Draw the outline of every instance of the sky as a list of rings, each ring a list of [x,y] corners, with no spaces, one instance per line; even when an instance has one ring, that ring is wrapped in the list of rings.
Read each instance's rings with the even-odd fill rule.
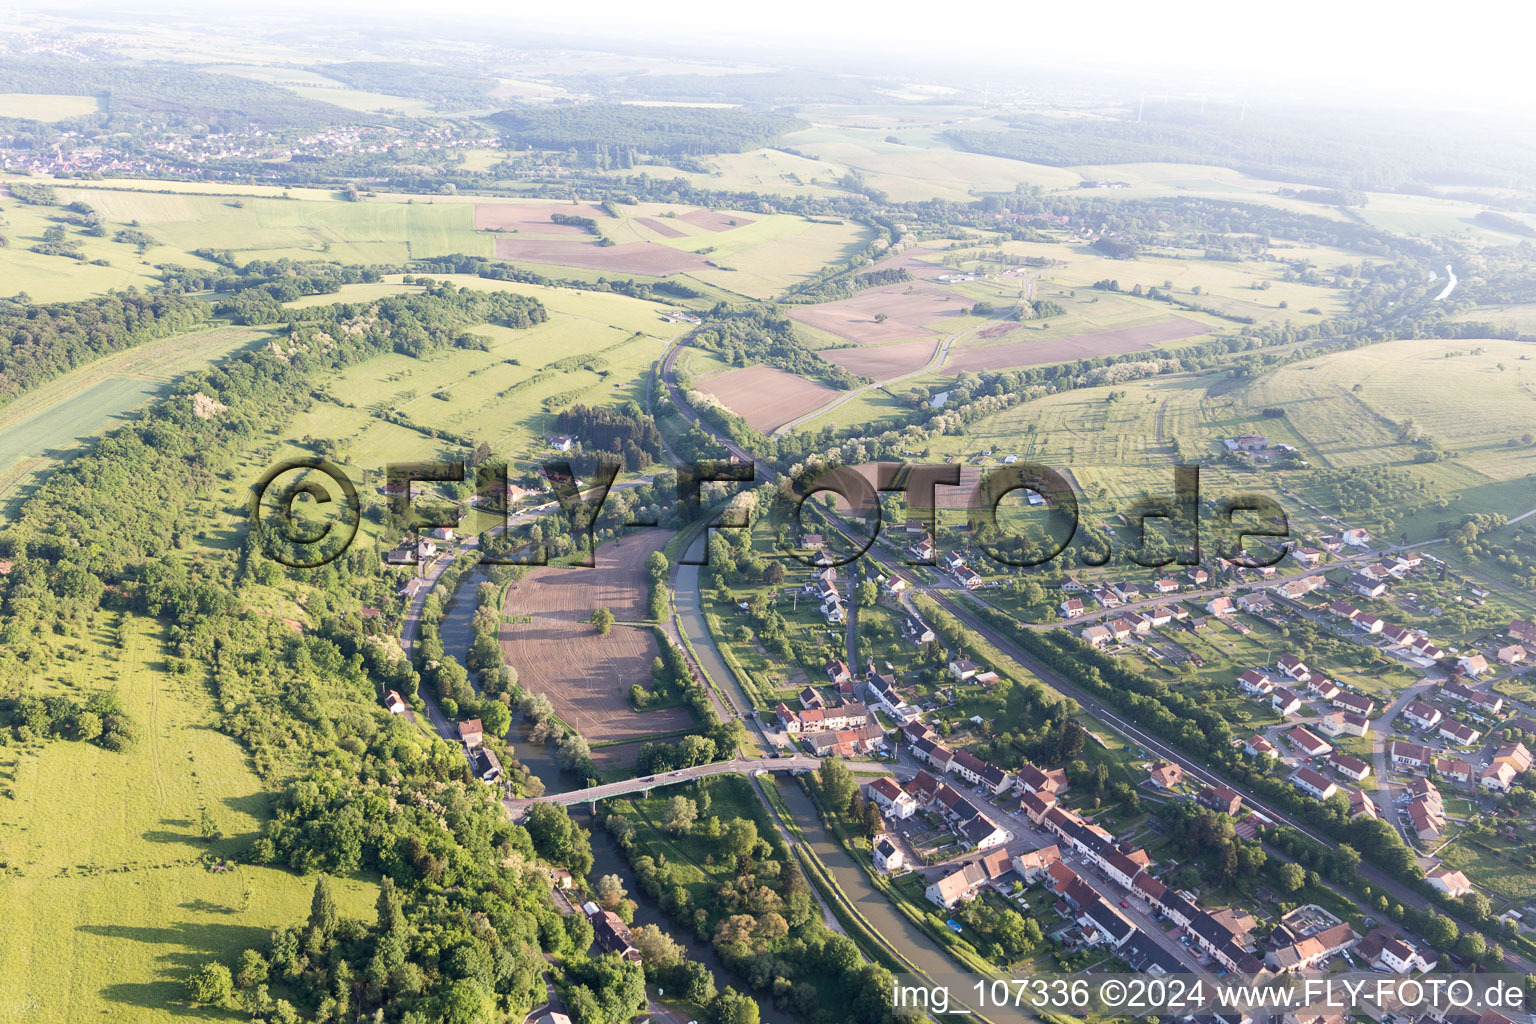
[[[658,38],[687,36],[750,49],[783,47],[826,55],[936,56],[1016,67],[1052,64],[1083,70],[1116,70],[1157,77],[1189,78],[1236,92],[1305,92],[1349,103],[1391,101],[1529,111],[1536,103],[1536,77],[1530,72],[1530,18],[1514,3],[1362,3],[1357,0],[1295,0],[1282,4],[1204,0],[1178,0],[1163,4],[1114,0],[1048,4],[1023,0],[973,0],[948,6],[927,0],[875,3],[832,0],[771,0],[761,4],[707,0],[586,0],[570,7],[518,0],[512,3],[458,0],[454,8],[492,21],[564,30]]]
[[[553,34],[607,48],[631,39],[741,55],[805,57],[825,66],[941,62],[979,73],[1055,67],[1141,78],[1149,89],[1178,84],[1230,95],[1283,96],[1357,106],[1378,104],[1530,112],[1536,109],[1536,75],[1530,74],[1529,29],[1536,21],[1512,1],[1364,3],[1359,0],[1292,0],[1286,4],[1176,0],[1161,4],[1115,0],[1046,4],[1024,0],[973,0],[949,5],[926,0],[891,0],[880,4],[842,0],[766,0],[760,3],[713,0],[584,0],[566,5],[539,0],[457,0],[451,5],[424,6],[417,0],[266,0],[255,9],[244,0],[200,0],[195,9],[264,13],[276,26],[318,11],[364,19],[386,13],[461,34],[491,27]],[[21,6],[127,11],[174,5],[177,0],[30,0]]]

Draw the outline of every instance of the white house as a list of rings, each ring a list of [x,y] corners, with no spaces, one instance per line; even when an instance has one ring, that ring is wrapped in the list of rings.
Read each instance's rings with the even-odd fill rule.
[[[869,784],[868,788],[869,798],[879,805],[886,816],[899,820],[910,818],[918,809],[916,800],[909,794],[903,790],[892,776],[884,776]]]

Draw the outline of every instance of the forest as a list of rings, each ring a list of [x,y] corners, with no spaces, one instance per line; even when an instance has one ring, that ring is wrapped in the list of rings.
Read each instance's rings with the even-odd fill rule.
[[[450,68],[429,64],[383,60],[359,60],[314,65],[307,69],[340,81],[353,88],[364,91],[430,100],[442,111],[489,105],[489,94],[498,84],[493,76],[473,72],[463,68]]]
[[[71,369],[114,352],[192,329],[208,320],[212,309],[202,300],[161,292],[148,295],[112,292],[102,298],[63,303],[33,305],[0,298],[0,406]]]
[[[689,156],[738,152],[768,145],[781,134],[807,126],[806,122],[788,115],[728,109],[674,107],[653,108],[610,104],[587,104],[576,106],[524,107],[501,111],[490,119],[505,130],[509,141],[521,146],[590,152],[600,149],[633,150],[654,155]]]
[[[356,119],[356,114],[331,104],[306,99],[278,86],[231,75],[205,71],[182,64],[145,64],[87,63],[40,56],[8,56],[0,65],[0,92],[23,92],[94,96],[100,100],[101,111],[78,118],[77,122],[105,132],[133,131],[141,128],[175,126],[229,131],[246,128],[278,129],[323,127]]]
[[[1307,115],[1218,107],[1203,115],[1186,104],[1127,111],[1121,118],[1051,118],[1031,115],[1009,117],[1009,131],[955,129],[945,134],[956,145],[971,151],[1054,166],[1071,166],[1143,162],[1196,163],[1232,167],[1257,177],[1313,184],[1323,188],[1411,192],[1426,184],[1475,182],[1484,185],[1532,185],[1531,165],[1536,149],[1530,141],[1494,127],[1484,119],[1423,111],[1398,115],[1333,112]]]

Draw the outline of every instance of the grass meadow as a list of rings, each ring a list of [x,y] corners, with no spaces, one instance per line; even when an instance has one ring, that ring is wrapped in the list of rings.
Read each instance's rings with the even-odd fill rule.
[[[231,963],[245,947],[260,946],[271,929],[306,917],[314,881],[282,870],[241,865],[214,871],[204,861],[234,856],[247,844],[270,812],[269,798],[238,743],[215,729],[216,710],[200,675],[168,672],[160,623],[116,612],[101,611],[84,637],[58,640],[35,679],[38,691],[83,694],[116,685],[141,734],[137,743],[123,754],[65,740],[0,747],[0,901],[7,927],[0,929],[0,1019],[25,1023],[104,1018],[128,1022],[163,1022],[185,1016],[180,980],[209,958]],[[336,888],[345,913],[358,917],[370,915],[376,888],[367,879],[343,879]],[[199,821],[207,812],[225,837],[210,844],[200,836]]]
[[[94,113],[99,109],[98,97],[60,94],[0,93],[0,117],[52,122]]]

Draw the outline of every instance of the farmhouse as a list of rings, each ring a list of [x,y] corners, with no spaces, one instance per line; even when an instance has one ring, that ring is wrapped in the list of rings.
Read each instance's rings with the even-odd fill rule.
[[[804,741],[814,755],[820,757],[836,755],[845,757],[874,752],[885,746],[886,738],[884,729],[876,721],[869,720],[858,726],[832,731],[811,732],[804,735]]]
[[[1069,619],[1081,616],[1084,612],[1084,606],[1082,601],[1077,598],[1071,598],[1061,603],[1059,610],[1062,617]]]
[[[1067,791],[1068,787],[1065,771],[1059,768],[1043,771],[1031,763],[1026,762],[1017,771],[1017,784],[1022,791],[1028,793],[1047,793],[1054,794]]]
[[[391,714],[404,715],[407,710],[407,706],[400,694],[397,691],[391,690],[386,693],[385,705]]]
[[[797,712],[781,702],[775,710],[782,729],[789,733],[794,734],[844,730],[863,726],[869,719],[867,707],[863,703],[847,702],[828,708],[806,708]]]
[[[1523,662],[1527,656],[1527,650],[1523,645],[1514,644],[1499,648],[1496,652],[1495,657],[1501,664],[1512,665]]]
[[[471,750],[481,745],[483,741],[483,727],[481,719],[476,718],[466,720],[459,723],[457,731],[461,742],[465,748]]]
[[[1523,643],[1536,644],[1536,626],[1526,621],[1516,619],[1511,621],[1507,631],[1510,637],[1519,642]]]
[[[882,835],[877,838],[873,846],[873,861],[877,869],[889,873],[893,873],[902,869],[905,863],[905,858],[899,847],[887,836]]]
[[[982,771],[986,768],[986,764],[969,751],[964,749],[956,751],[947,768],[952,773],[957,775],[973,786],[980,784]]]
[[[1108,643],[1113,637],[1112,632],[1106,627],[1102,625],[1091,625],[1081,630],[1081,638],[1093,647],[1100,647]]]

